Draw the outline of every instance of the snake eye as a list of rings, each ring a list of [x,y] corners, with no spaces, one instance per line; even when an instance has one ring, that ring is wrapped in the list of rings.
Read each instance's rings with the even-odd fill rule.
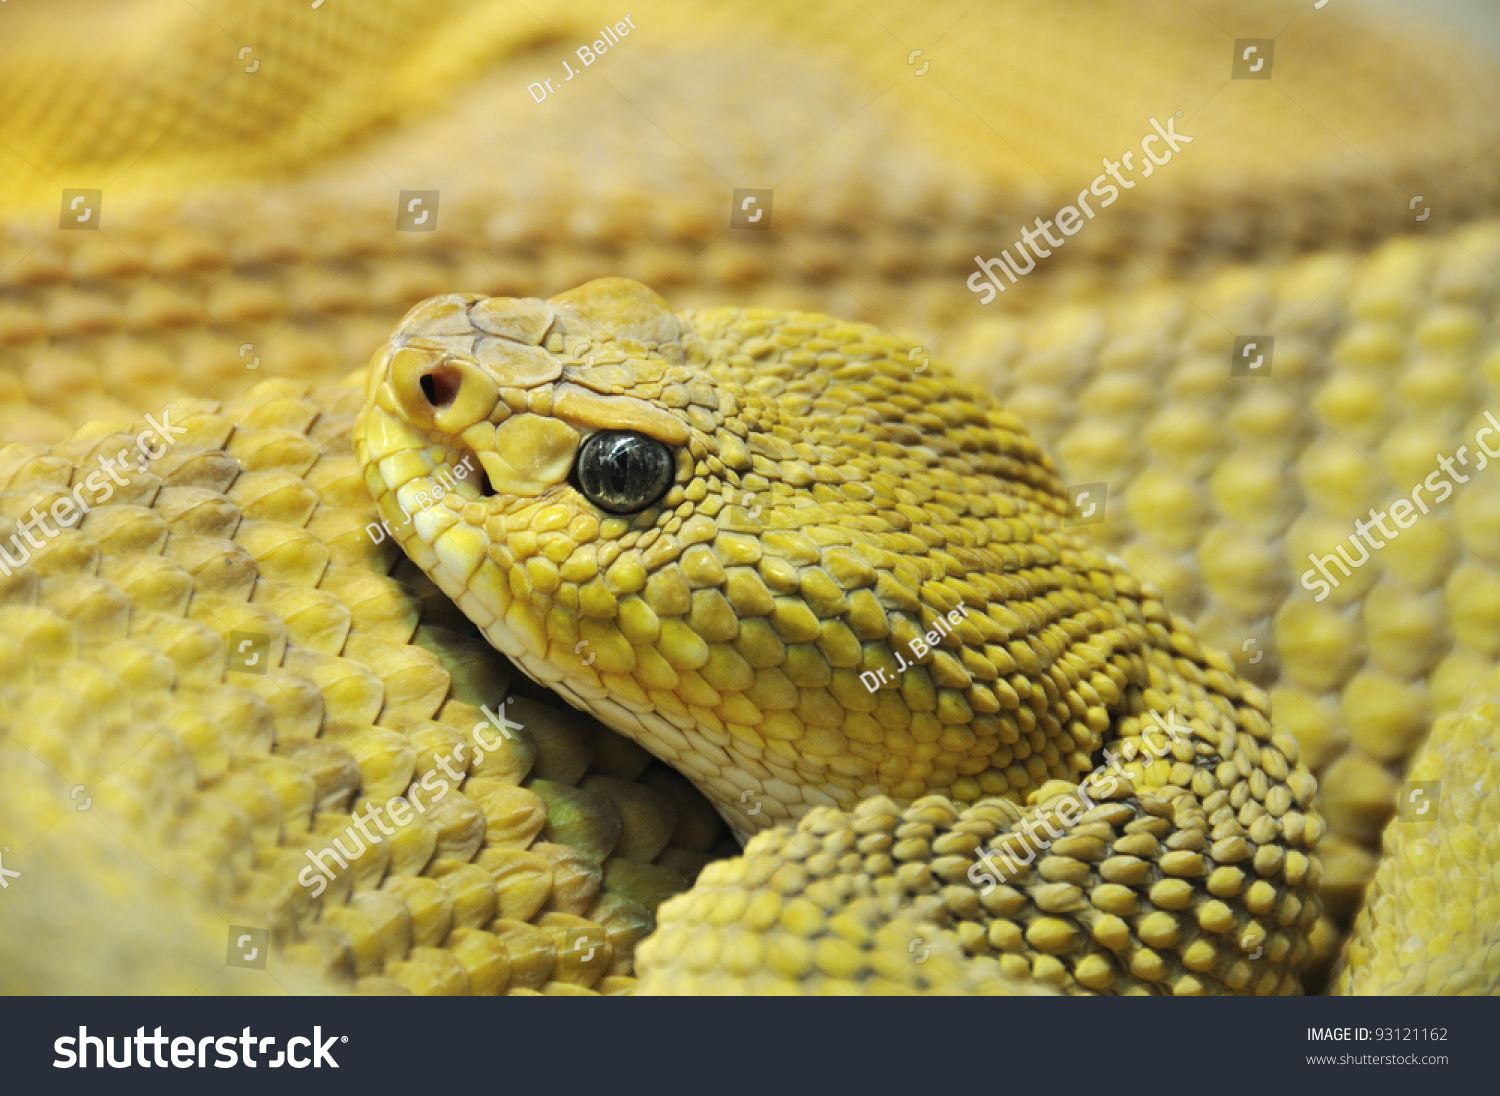
[[[623,514],[641,511],[658,500],[671,484],[674,467],[673,456],[669,448],[653,438],[638,433],[607,432],[590,435],[581,448],[575,468],[578,484],[583,494],[593,503],[606,511]]]

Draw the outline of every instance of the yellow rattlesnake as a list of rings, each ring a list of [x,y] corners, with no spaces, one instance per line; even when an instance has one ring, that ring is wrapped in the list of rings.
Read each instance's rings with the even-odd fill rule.
[[[531,103],[523,89],[622,14],[603,5],[481,5],[418,21],[415,4],[324,7],[316,12],[154,3],[72,40],[67,57],[40,46],[79,8],[9,11],[0,91],[0,833],[20,877],[0,896],[0,979],[10,988],[256,989],[251,973],[222,968],[226,923],[269,929],[287,986],[338,984],[370,991],[628,990],[656,909],[698,879],[643,954],[653,989],[758,988],[786,978],[1014,992],[1020,987],[1290,990],[1306,953],[1320,984],[1372,875],[1345,990],[1493,985],[1496,863],[1485,786],[1491,701],[1464,695],[1500,655],[1499,488],[1479,475],[1320,603],[1296,585],[1372,505],[1385,505],[1473,435],[1499,386],[1492,72],[1461,52],[1332,9],[1218,3],[937,6],[891,2],[841,12],[733,2],[708,14],[673,0],[633,8],[637,30],[570,85],[567,98]],[[381,519],[429,566],[416,544],[456,499],[412,518],[369,498],[349,438],[365,377],[343,378],[419,299],[460,289],[509,299],[626,273],[676,305],[688,340],[780,363],[736,398],[775,436],[768,391],[786,385],[789,408],[844,398],[799,390],[820,368],[845,373],[851,391],[890,383],[903,416],[893,447],[961,435],[1015,514],[964,509],[988,490],[921,477],[958,476],[941,444],[880,511],[911,523],[874,580],[893,637],[912,654],[924,603],[913,591],[958,567],[969,612],[935,651],[931,741],[917,684],[868,689],[811,640],[786,641],[867,577],[850,555],[816,567],[831,583],[792,592],[808,546],[774,523],[823,504],[844,472],[896,456],[801,452],[784,436],[743,468],[704,448],[728,413],[687,376],[654,413],[610,405],[673,341],[627,334],[574,295],[556,304],[620,357],[573,345],[534,347],[526,382],[502,394],[513,421],[548,421],[463,441],[501,497],[527,497],[571,459],[582,432],[655,428],[688,462],[677,489],[733,469],[702,497],[683,494],[681,521],[708,516],[728,550],[788,561],[757,581],[735,555],[651,590],[768,682],[740,683],[837,712],[763,705],[726,740],[680,750],[686,703],[644,696],[670,675],[630,661],[595,603],[492,631],[539,680],[554,682],[674,760],[742,834],[814,804],[796,828],[757,837],[741,859],[703,796],[638,749],[520,679],[418,570],[400,559]],[[1103,795],[1077,833],[979,896],[969,866],[1021,809],[975,801],[994,793],[1041,794],[1054,817],[1109,735],[1131,737],[1172,692],[1147,688],[1152,662],[1184,690],[1199,774],[1141,771],[1129,820]],[[987,309],[962,287],[978,256],[996,255],[1098,173],[1097,161],[1179,111],[1195,144]],[[970,633],[1009,566],[1047,572],[1020,627],[1053,620],[1049,647],[1071,692],[1009,649],[1022,679],[970,695],[996,637]],[[359,816],[425,779],[449,788],[427,811],[351,854],[316,895],[297,875],[351,847]],[[507,588],[515,601],[590,581],[543,550],[463,608],[487,622]],[[174,401],[170,421],[186,433],[102,497],[88,479]],[[1269,896],[1191,860],[1285,841]],[[525,730],[468,760],[460,780],[440,766],[509,692]],[[1374,860],[1400,779],[1443,781],[1441,826],[1391,825]],[[1109,482],[1108,519],[1081,531],[1058,526],[1061,483]],[[726,230],[733,186],[776,187],[773,231]],[[1277,37],[1275,82],[1228,81],[1235,37]],[[391,233],[399,187],[441,188],[437,232]],[[1306,820],[1294,840],[1212,797],[1246,787]],[[1234,335],[1274,333],[1273,380],[1229,380]],[[101,187],[101,231],[57,231],[58,190]],[[1036,443],[959,392],[926,359],[943,358],[999,397]],[[964,555],[968,536],[1019,521],[1014,558]],[[1115,882],[1094,844],[1138,848],[1148,876]],[[570,372],[558,405],[527,389],[562,355]],[[562,657],[528,647],[540,628],[574,640]],[[225,658],[253,635],[264,675]],[[904,340],[800,311],[819,309],[902,333]],[[1318,806],[1306,803],[1297,756],[1320,780]],[[106,899],[121,912],[101,934],[90,911]],[[735,740],[780,759],[764,776]],[[74,519],[24,524],[72,498]],[[1318,865],[1302,855],[1327,817]]]
[[[1092,990],[1294,990],[1317,913],[1315,847],[1323,829],[1293,736],[1272,730],[1265,694],[1237,682],[1225,655],[1206,653],[1124,569],[1061,524],[1067,498],[1055,470],[1015,420],[938,368],[919,375],[896,339],[815,315],[727,310],[678,316],[644,286],[605,279],[549,302],[439,297],[410,314],[375,367],[355,442],[368,483],[408,553],[519,667],[691,776],[742,835],[825,806],[810,817],[801,842],[757,843],[750,861],[712,875],[743,886],[739,904],[710,884],[678,912],[709,939],[666,935],[651,954],[708,972],[722,960],[757,989],[792,988],[803,977],[857,986],[872,928],[824,929],[853,898],[929,897],[962,924],[965,948],[1000,952],[1003,973]],[[488,475],[445,494],[440,477],[473,457]],[[1047,804],[1045,837],[1020,824],[1027,794]],[[1023,866],[979,861],[983,837]],[[767,889],[768,908],[749,910],[754,888]],[[907,819],[887,794],[917,805]]]

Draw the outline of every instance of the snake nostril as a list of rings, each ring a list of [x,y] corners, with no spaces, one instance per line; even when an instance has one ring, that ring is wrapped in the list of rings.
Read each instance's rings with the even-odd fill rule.
[[[441,410],[451,406],[458,395],[462,384],[462,375],[458,370],[447,366],[442,366],[421,377],[419,383],[426,400],[434,409]]]

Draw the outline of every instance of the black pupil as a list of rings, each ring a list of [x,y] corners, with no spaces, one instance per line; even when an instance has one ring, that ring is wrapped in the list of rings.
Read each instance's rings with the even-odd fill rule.
[[[635,433],[604,433],[594,435],[585,442],[577,466],[579,485],[586,497],[605,510],[617,513],[637,512],[657,501],[670,484],[673,464],[669,450],[657,440]]]

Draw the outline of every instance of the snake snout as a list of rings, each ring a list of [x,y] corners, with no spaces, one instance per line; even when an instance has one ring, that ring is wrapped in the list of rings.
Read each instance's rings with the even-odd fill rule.
[[[497,386],[480,365],[433,349],[408,346],[395,351],[391,356],[388,368],[388,380],[396,411],[420,426],[454,437],[477,423],[489,421],[495,410],[498,398]]]

